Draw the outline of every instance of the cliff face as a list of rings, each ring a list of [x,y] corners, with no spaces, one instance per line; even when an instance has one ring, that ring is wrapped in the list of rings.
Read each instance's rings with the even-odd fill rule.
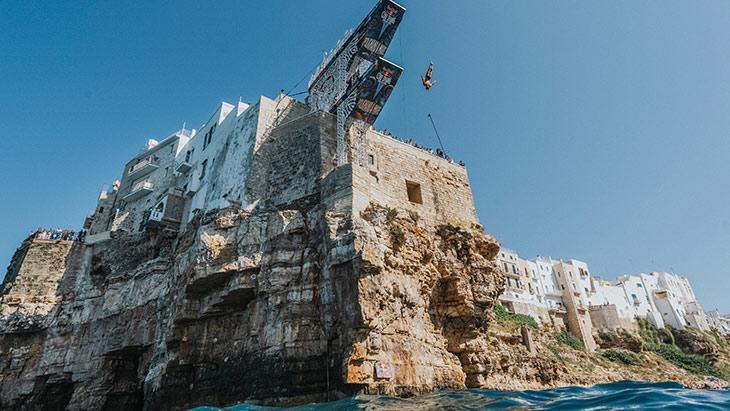
[[[199,213],[179,232],[168,224],[141,226],[142,232],[114,231],[93,235],[86,244],[74,243],[66,254],[46,259],[55,269],[57,289],[47,315],[32,317],[17,314],[0,320],[0,403],[3,407],[91,409],[167,409],[203,404],[227,404],[248,400],[277,405],[325,400],[360,392],[409,393],[480,385],[485,374],[484,332],[504,279],[493,263],[499,245],[477,225],[466,169],[372,130],[358,143],[372,161],[333,167],[336,139],[334,116],[324,113],[300,113],[300,117],[286,121],[238,151],[234,142],[251,136],[250,127],[233,128],[212,172],[218,177],[209,184],[235,184],[236,201],[226,201],[228,190],[209,204],[227,203],[231,206]],[[13,268],[19,283],[35,277],[39,270],[20,253]],[[258,118],[242,116],[243,126]],[[251,167],[236,167],[242,160]]]
[[[182,236],[163,231],[115,235],[111,240],[71,251],[84,257],[70,260],[58,291],[63,298],[38,331],[22,333],[9,328],[0,338],[0,379],[3,407],[94,409],[162,409],[203,404],[227,404],[250,399],[274,404],[330,399],[357,392],[420,392],[439,387],[460,387],[477,383],[484,370],[478,348],[502,281],[492,261],[499,246],[476,228],[463,229],[447,225],[430,230],[413,216],[373,205],[360,217],[325,209],[319,202],[301,202],[297,207],[253,210],[227,209],[197,219]],[[391,366],[391,376],[376,376],[376,367]]]
[[[16,312],[31,315],[45,315],[60,301],[56,294],[57,285],[65,270],[65,260],[71,249],[74,241],[50,240],[38,240],[31,237],[25,240],[14,254],[0,289],[0,313],[9,314]]]
[[[491,359],[488,376],[483,385],[484,388],[503,390],[541,390],[567,386],[590,386],[620,381],[677,382],[691,388],[726,389],[730,375],[730,345],[725,341],[708,344],[706,339],[700,351],[694,351],[688,346],[679,346],[673,356],[666,356],[648,346],[641,336],[633,333],[611,334],[610,340],[603,340],[597,335],[601,348],[597,353],[588,353],[560,342],[555,330],[545,328],[529,331],[532,350],[526,346],[519,328],[513,324],[496,321],[491,324],[486,337],[488,343],[486,349]],[[704,353],[708,346],[712,347],[713,357]],[[694,330],[695,334],[707,337],[705,332]]]

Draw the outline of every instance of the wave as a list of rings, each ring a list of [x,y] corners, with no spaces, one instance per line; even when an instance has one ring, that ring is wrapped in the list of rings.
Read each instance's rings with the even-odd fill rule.
[[[289,409],[296,411],[384,410],[402,411],[419,410],[482,410],[486,409],[505,410],[603,410],[626,409],[656,410],[661,409],[730,410],[730,390],[699,390],[689,389],[677,383],[653,383],[625,381],[616,383],[597,385],[589,388],[581,387],[567,387],[542,391],[495,391],[476,389],[461,391],[439,391],[431,394],[409,398],[397,398],[382,396],[358,396],[327,403],[313,403]],[[222,409],[211,407],[197,407],[194,411],[258,411],[275,409],[248,404],[240,404]]]

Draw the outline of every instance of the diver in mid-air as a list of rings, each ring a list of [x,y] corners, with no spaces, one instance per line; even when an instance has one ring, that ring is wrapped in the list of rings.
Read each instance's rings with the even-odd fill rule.
[[[430,90],[436,83],[437,82],[432,80],[433,70],[434,65],[433,62],[430,62],[429,67],[426,73],[427,74],[421,76],[422,82],[423,85],[426,90]]]

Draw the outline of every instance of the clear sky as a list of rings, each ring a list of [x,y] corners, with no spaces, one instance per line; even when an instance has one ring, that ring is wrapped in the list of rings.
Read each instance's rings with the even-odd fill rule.
[[[437,145],[426,113],[434,115],[448,152],[467,163],[481,222],[502,244],[531,259],[539,254],[588,261],[593,273],[608,278],[644,271],[673,271],[690,277],[705,308],[730,312],[730,48],[730,2],[717,0],[695,1],[468,1],[402,0],[409,11],[387,56],[407,70],[376,126],[427,145]],[[148,138],[164,138],[185,122],[194,128],[206,121],[220,101],[251,101],[295,84],[312,69],[348,27],[355,26],[373,6],[375,0],[324,0],[105,2],[77,1],[49,2],[0,0],[0,194],[0,265],[6,266],[19,242],[36,226],[80,227],[85,215],[94,208],[99,189],[120,176],[124,163],[141,149]],[[427,93],[417,78],[432,58],[438,85]]]

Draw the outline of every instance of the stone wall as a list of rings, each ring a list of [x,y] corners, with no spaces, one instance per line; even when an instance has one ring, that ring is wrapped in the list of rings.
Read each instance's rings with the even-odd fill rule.
[[[433,225],[447,223],[469,225],[478,222],[470,185],[465,168],[415,147],[370,129],[367,133],[367,151],[373,163],[360,167],[357,161],[353,162],[353,189],[355,193],[355,210],[363,211],[371,202],[396,208],[415,212],[429,224]],[[418,188],[415,199],[409,199],[408,184]]]
[[[74,241],[61,241],[39,240],[28,238],[18,250],[13,258],[0,290],[0,314],[10,314],[17,311],[28,314],[46,314],[60,300],[56,293],[57,285],[60,278],[64,273],[66,260]]]
[[[603,330],[617,331],[618,330],[638,330],[637,322],[632,319],[621,317],[616,306],[614,305],[603,305],[599,306],[591,306],[589,310],[593,328],[598,331]]]
[[[91,225],[88,229],[88,234],[92,235],[108,231],[116,214],[116,205],[118,190],[116,186],[110,191],[103,191],[99,196],[96,208],[92,216]]]

